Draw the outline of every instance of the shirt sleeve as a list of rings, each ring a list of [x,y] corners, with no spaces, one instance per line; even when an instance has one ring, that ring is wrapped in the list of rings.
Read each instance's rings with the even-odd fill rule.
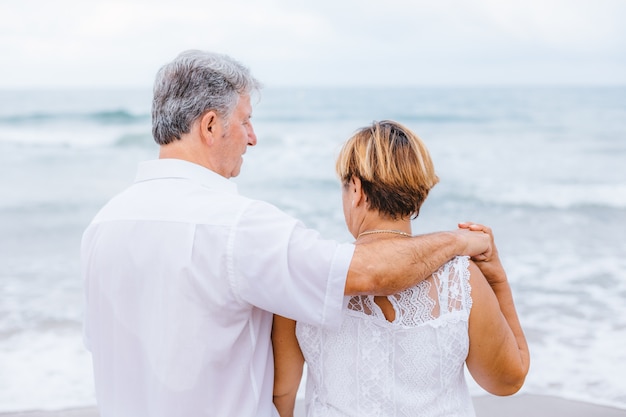
[[[232,278],[233,287],[241,299],[257,307],[295,320],[326,327],[336,327],[340,324],[343,310],[348,303],[344,293],[347,274],[354,251],[354,245],[322,239],[318,232],[305,227],[302,223],[269,204],[257,201],[249,205],[243,213],[233,233],[232,246]]]

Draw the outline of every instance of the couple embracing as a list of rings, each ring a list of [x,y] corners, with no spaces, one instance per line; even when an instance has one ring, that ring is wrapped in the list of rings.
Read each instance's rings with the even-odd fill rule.
[[[413,236],[411,221],[438,180],[426,147],[412,131],[393,121],[376,122],[360,130],[345,143],[336,164],[342,186],[344,215],[354,243],[329,241],[271,204],[241,196],[231,178],[239,174],[246,149],[258,143],[251,121],[251,98],[261,87],[246,67],[227,56],[203,51],[185,51],[156,74],[152,107],[153,135],[159,147],[159,159],[140,163],[135,182],[105,205],[84,232],[81,253],[86,298],[85,343],[92,354],[98,407],[101,417],[284,416],[291,415],[305,360],[307,364],[307,416],[475,415],[463,374],[465,364],[480,386],[495,394],[508,395],[520,389],[529,367],[528,349],[514,306],[512,294],[489,228],[466,222],[453,231]]]

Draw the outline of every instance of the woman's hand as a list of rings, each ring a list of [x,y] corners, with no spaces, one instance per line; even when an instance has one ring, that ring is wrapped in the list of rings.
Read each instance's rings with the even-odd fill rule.
[[[482,232],[489,235],[491,243],[491,251],[479,257],[472,257],[472,259],[479,268],[491,286],[507,281],[507,277],[500,260],[498,251],[496,246],[492,229],[487,226],[471,222],[458,223],[458,228],[478,232]]]

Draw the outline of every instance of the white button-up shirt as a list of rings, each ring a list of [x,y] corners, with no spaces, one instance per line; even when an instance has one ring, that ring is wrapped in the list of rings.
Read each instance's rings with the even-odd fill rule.
[[[100,415],[106,417],[277,416],[272,400],[273,378],[273,360],[270,337],[273,313],[308,323],[332,327],[339,326],[347,300],[343,295],[347,273],[354,246],[321,239],[318,234],[269,204],[240,196],[234,183],[205,168],[182,160],[161,159],[141,163],[135,184],[112,200],[100,211],[84,233],[82,244],[82,269],[86,290],[85,342],[93,357],[96,393]]]

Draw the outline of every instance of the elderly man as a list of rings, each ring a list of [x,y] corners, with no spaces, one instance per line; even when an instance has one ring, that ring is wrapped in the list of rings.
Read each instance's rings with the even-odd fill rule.
[[[202,51],[186,51],[159,71],[155,80],[152,114],[154,139],[160,146],[159,159],[140,163],[135,183],[110,201],[96,216],[84,233],[81,256],[86,295],[85,342],[92,353],[97,400],[101,417],[278,416],[272,403],[273,361],[270,337],[273,313],[322,326],[338,326],[346,294],[392,294],[417,283],[455,255],[487,255],[491,248],[489,234],[461,230],[358,246],[325,240],[299,222],[268,203],[240,196],[230,178],[239,174],[245,149],[258,143],[250,120],[252,112],[250,98],[260,87],[247,68],[227,56]]]

